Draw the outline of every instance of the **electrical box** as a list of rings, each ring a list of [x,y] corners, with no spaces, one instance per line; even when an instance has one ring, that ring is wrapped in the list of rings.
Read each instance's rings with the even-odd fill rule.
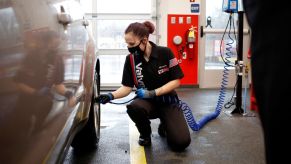
[[[225,12],[230,13],[237,13],[238,11],[238,0],[223,0],[222,10]]]

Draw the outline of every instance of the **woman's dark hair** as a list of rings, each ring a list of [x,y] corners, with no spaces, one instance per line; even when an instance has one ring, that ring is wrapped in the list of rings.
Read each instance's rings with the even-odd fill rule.
[[[148,38],[150,33],[151,35],[154,32],[155,28],[154,24],[148,21],[146,21],[142,23],[137,22],[133,23],[132,23],[126,28],[125,33],[126,34],[130,32],[131,32],[135,35],[141,38],[146,37]]]

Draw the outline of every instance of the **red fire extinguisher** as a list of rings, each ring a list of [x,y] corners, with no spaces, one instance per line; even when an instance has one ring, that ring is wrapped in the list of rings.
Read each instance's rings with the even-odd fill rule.
[[[196,41],[196,37],[195,35],[196,29],[195,29],[196,27],[191,26],[191,29],[190,27],[186,34],[187,47],[189,59],[193,59],[194,55],[194,45]]]

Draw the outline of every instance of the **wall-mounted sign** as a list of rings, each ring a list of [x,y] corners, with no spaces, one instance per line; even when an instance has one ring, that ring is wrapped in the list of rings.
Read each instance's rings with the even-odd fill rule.
[[[200,4],[198,3],[192,3],[191,6],[191,13],[200,13]]]

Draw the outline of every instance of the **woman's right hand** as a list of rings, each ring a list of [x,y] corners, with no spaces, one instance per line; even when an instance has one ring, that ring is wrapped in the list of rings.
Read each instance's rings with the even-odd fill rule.
[[[108,93],[106,94],[100,94],[96,99],[96,101],[100,103],[105,104],[114,99],[114,97],[112,93]]]

